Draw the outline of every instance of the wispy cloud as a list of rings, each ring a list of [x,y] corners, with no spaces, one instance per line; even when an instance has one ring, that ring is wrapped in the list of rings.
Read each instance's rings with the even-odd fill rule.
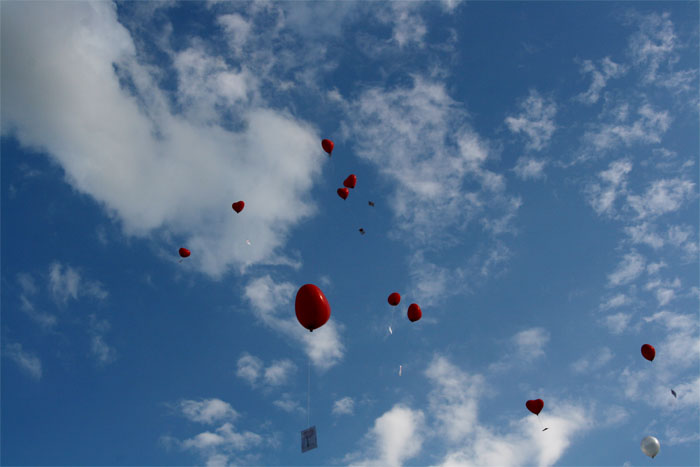
[[[520,103],[521,113],[516,116],[509,116],[504,120],[510,130],[514,133],[524,133],[528,139],[527,148],[538,151],[547,146],[556,128],[554,121],[557,109],[556,105],[552,99],[543,97],[533,88],[530,92],[528,97]]]
[[[57,262],[53,262],[49,268],[49,289],[54,300],[58,303],[64,305],[71,299],[76,300],[80,297],[90,297],[102,300],[106,298],[108,294],[103,285],[97,281],[87,280],[81,277],[80,273],[75,269],[68,265],[63,265]]]
[[[610,286],[617,286],[629,283],[638,277],[644,271],[646,262],[645,258],[640,254],[633,250],[632,252],[625,254],[615,270],[608,275],[608,282]]]
[[[588,90],[576,96],[576,99],[587,104],[593,104],[597,102],[600,97],[600,93],[605,87],[608,80],[622,76],[627,70],[626,66],[613,62],[608,56],[600,61],[600,66],[596,67],[591,60],[585,60],[581,62],[581,69],[582,73],[586,73],[591,75],[592,81]]]
[[[632,164],[627,160],[618,160],[610,164],[608,169],[603,171],[599,172],[598,177],[603,183],[594,182],[586,186],[585,190],[589,203],[599,215],[613,215],[615,212],[615,200],[622,194],[626,192],[626,181],[627,175],[632,169]]]
[[[337,415],[352,415],[354,411],[354,400],[350,397],[346,396],[334,402],[332,412],[332,414]]]
[[[211,424],[228,420],[235,420],[238,416],[237,412],[232,408],[230,404],[219,399],[214,398],[195,401],[197,400],[184,400],[180,402],[179,407],[183,415],[192,421],[207,424]]]
[[[604,366],[612,359],[614,355],[608,347],[604,346],[587,356],[582,357],[571,364],[571,369],[576,373],[586,373],[596,371]]]
[[[24,371],[35,380],[40,380],[42,376],[42,367],[40,359],[35,355],[29,352],[25,351],[20,343],[15,342],[13,343],[5,343],[3,351],[3,355],[11,359]]]
[[[266,387],[276,386],[280,386],[286,383],[292,373],[296,371],[297,367],[291,360],[286,359],[273,361],[266,369],[262,360],[252,355],[245,353],[238,359],[236,375],[240,377],[248,382],[251,386],[256,387],[259,383],[264,383]]]
[[[519,157],[513,170],[520,179],[527,180],[534,180],[546,178],[544,171],[547,161],[543,159],[537,159],[524,156]]]

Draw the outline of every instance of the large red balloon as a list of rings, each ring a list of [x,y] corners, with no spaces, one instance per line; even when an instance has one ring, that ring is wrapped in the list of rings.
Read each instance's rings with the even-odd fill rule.
[[[422,318],[422,312],[420,308],[417,304],[413,303],[409,305],[407,313],[408,319],[412,322],[414,322]]]
[[[333,141],[332,141],[328,139],[323,139],[322,142],[322,147],[324,151],[331,155],[332,151],[333,151],[334,145]]]
[[[526,402],[526,406],[530,411],[536,415],[538,415],[541,411],[543,409],[544,403],[542,399],[537,399],[535,400],[529,400]]]
[[[650,361],[653,361],[655,357],[655,348],[652,346],[648,344],[644,344],[641,348],[641,352],[644,358]]]
[[[179,251],[179,255],[184,258],[189,257],[191,253],[190,250],[189,250],[185,248],[180,248]]]
[[[347,199],[349,192],[348,188],[339,188],[337,191],[338,195],[343,199]]]
[[[295,303],[295,310],[297,318],[301,325],[311,331],[322,326],[329,320],[331,313],[330,305],[322,291],[316,286],[312,284],[305,284],[297,292]]]
[[[348,188],[354,189],[356,185],[357,181],[357,177],[353,174],[351,174],[344,180],[343,185]]]
[[[239,213],[244,209],[245,205],[244,201],[239,201],[232,204],[232,206],[233,210],[237,213]]]
[[[401,298],[400,294],[396,292],[393,293],[388,296],[388,303],[393,306],[397,306],[400,302]]]

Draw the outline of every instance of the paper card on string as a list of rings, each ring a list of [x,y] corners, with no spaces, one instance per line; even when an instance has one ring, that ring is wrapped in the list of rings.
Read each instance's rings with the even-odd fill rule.
[[[317,441],[316,428],[317,427],[313,426],[309,428],[301,431],[301,448],[303,453],[312,449],[317,448]]]

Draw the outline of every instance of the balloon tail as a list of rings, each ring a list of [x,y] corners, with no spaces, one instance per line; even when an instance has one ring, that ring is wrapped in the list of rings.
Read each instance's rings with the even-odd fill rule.
[[[398,373],[400,377],[402,374],[402,365],[400,365],[399,369],[399,373]]]
[[[309,357],[308,365],[307,382],[307,427],[310,426],[310,374],[311,358]]]
[[[183,260],[182,259],[178,261],[178,263],[182,263]]]
[[[544,427],[542,420],[539,416],[539,414],[538,413],[537,417],[541,426],[542,427],[543,427],[542,431],[544,431],[548,430],[548,427]]]

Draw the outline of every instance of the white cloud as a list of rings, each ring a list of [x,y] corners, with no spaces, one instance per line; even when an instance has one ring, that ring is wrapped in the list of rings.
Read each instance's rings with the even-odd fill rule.
[[[623,306],[632,302],[625,294],[620,293],[610,298],[605,302],[600,305],[600,310],[606,310]]]
[[[637,278],[645,270],[645,258],[634,250],[630,253],[626,254],[618,265],[614,272],[608,275],[608,281],[610,286],[617,286],[629,283]]]
[[[592,183],[586,187],[586,191],[589,202],[597,214],[601,215],[605,214],[610,215],[614,213],[614,203],[618,196],[626,191],[626,181],[627,175],[632,169],[632,164],[626,160],[619,160],[611,163],[607,170],[599,172],[598,177],[603,181],[603,185],[596,183]]]
[[[236,452],[248,450],[259,446],[263,442],[263,438],[259,435],[250,431],[240,432],[236,431],[231,423],[227,422],[220,426],[213,432],[208,431],[200,433],[193,437],[185,440],[180,443],[182,448],[192,450],[196,452],[201,456],[206,459],[206,465],[228,465],[230,456]]]
[[[49,272],[49,289],[55,301],[61,304],[66,304],[69,299],[77,300],[79,296],[86,296],[95,298],[101,300],[105,299],[108,295],[101,283],[83,279],[77,271],[70,266],[66,265],[64,271],[64,265],[55,262],[50,265]]]
[[[288,393],[283,393],[282,398],[274,401],[273,404],[284,411],[289,413],[296,412],[305,412],[306,410],[302,408],[298,401],[292,398],[292,396]]]
[[[502,466],[530,464],[552,465],[560,458],[571,443],[571,439],[577,434],[590,428],[593,424],[583,407],[555,401],[548,405],[546,423],[550,429],[544,436],[535,417],[526,415],[509,423],[507,431],[491,429],[478,421],[478,398],[485,390],[485,382],[480,375],[470,375],[453,365],[443,357],[436,356],[426,371],[433,389],[429,395],[430,412],[437,420],[435,429],[447,436],[447,450],[443,456],[442,465],[498,465]]]
[[[625,227],[625,231],[634,244],[645,244],[655,249],[661,248],[664,244],[664,239],[659,234],[652,230],[654,227],[644,221],[643,223],[636,225],[632,225]]]
[[[32,302],[24,295],[20,295],[21,309],[26,314],[35,322],[43,328],[47,330],[53,328],[57,323],[57,319],[55,315],[48,313],[36,310]]]
[[[89,327],[88,331],[91,336],[91,351],[100,365],[105,365],[114,361],[117,357],[116,349],[106,343],[104,335],[111,327],[110,323],[106,320],[101,320],[97,318],[95,314],[89,314]]]
[[[366,442],[371,445],[363,449],[363,455],[368,457],[357,460],[361,454],[357,453],[346,456],[344,461],[352,465],[398,466],[420,453],[423,441],[422,428],[424,421],[423,411],[414,410],[398,404],[375,420],[374,426],[365,436]]]
[[[155,77],[161,70],[139,62],[140,56],[128,31],[118,21],[114,3],[57,2],[47,3],[10,3],[3,8],[2,46],[3,91],[3,136],[14,135],[23,146],[43,148],[65,170],[67,182],[80,192],[90,195],[120,222],[127,234],[146,236],[153,233],[179,238],[193,253],[189,264],[216,278],[231,268],[275,260],[291,226],[314,212],[309,192],[324,163],[315,129],[285,113],[269,110],[258,100],[247,98],[256,94],[258,85],[245,68],[232,69],[218,57],[206,55],[197,43],[181,52],[167,51],[175,61],[178,94],[193,106],[169,102],[170,94],[159,88]],[[241,216],[232,216],[230,205],[235,199],[244,199],[248,205]],[[241,130],[226,130],[225,120],[232,118]],[[129,89],[120,86],[120,78],[134,85]],[[244,243],[249,237],[257,240],[251,247]],[[70,298],[71,288],[59,293]],[[285,196],[279,196],[279,187],[284,187]],[[173,253],[181,245],[171,245]]]
[[[267,384],[277,386],[284,384],[288,381],[290,374],[296,371],[296,365],[290,360],[285,360],[274,361],[270,366],[265,369],[264,374],[264,379]]]
[[[619,312],[614,314],[606,316],[603,320],[603,324],[608,328],[611,333],[616,334],[620,334],[626,330],[628,326],[631,319],[631,314],[627,313]]]
[[[548,342],[550,337],[549,332],[542,328],[531,328],[518,333],[513,337],[513,341],[516,346],[517,353],[521,355],[527,360],[533,360],[544,355],[544,348]]]
[[[695,185],[692,181],[677,178],[673,179],[655,180],[643,196],[631,195],[627,195],[627,200],[630,206],[636,211],[640,219],[657,216],[678,210],[685,201],[696,197],[695,190]]]
[[[334,402],[332,412],[332,414],[337,415],[352,415],[354,411],[354,400],[350,397],[345,397],[340,399]]]
[[[611,360],[614,356],[612,352],[609,348],[604,346],[591,354],[591,355],[580,358],[571,364],[571,369],[577,373],[585,373],[599,370],[601,368]]]
[[[520,105],[522,112],[516,116],[509,116],[505,120],[508,127],[512,132],[517,133],[523,132],[529,139],[526,148],[539,151],[547,146],[556,128],[554,122],[554,118],[557,108],[552,98],[544,98],[535,90],[531,90],[528,98],[522,101]]]
[[[198,401],[192,400],[184,400],[180,402],[179,406],[184,416],[193,421],[206,424],[211,424],[227,420],[233,420],[238,417],[237,413],[228,403],[215,398]],[[212,438],[205,436],[204,438]]]
[[[4,355],[14,361],[24,371],[36,380],[40,380],[42,376],[42,367],[40,359],[35,355],[25,351],[20,343],[9,343],[4,346]]]
[[[266,275],[252,280],[245,287],[245,296],[251,303],[253,311],[262,323],[280,333],[304,345],[305,351],[312,361],[318,368],[327,369],[335,365],[343,358],[344,348],[339,332],[340,327],[334,322],[332,314],[330,320],[323,326],[310,333],[299,324],[295,315],[281,310],[282,306],[293,311],[292,297],[297,288],[289,282],[276,283],[270,276]],[[333,311],[333,304],[331,300],[331,314]]]
[[[614,121],[598,125],[596,130],[584,132],[583,141],[590,145],[589,153],[598,154],[618,148],[620,145],[629,146],[639,143],[660,143],[662,135],[669,129],[672,120],[668,111],[655,112],[649,104],[643,104],[638,109],[639,119],[629,124],[622,123],[628,119],[627,105],[621,106],[622,112],[614,115]]]
[[[540,159],[540,160],[524,156],[519,157],[513,170],[519,178],[526,180],[530,179],[534,180],[547,178],[543,171],[546,164],[546,160]]]
[[[237,362],[237,368],[236,375],[249,382],[253,387],[257,382],[262,372],[263,365],[262,361],[257,357],[247,354],[242,355]]]
[[[597,102],[600,96],[601,91],[605,87],[608,80],[612,78],[616,78],[622,76],[626,71],[626,66],[613,62],[609,57],[605,57],[600,63],[600,68],[596,67],[591,60],[584,60],[581,64],[581,72],[592,74],[592,83],[587,91],[576,96],[576,99],[587,104],[592,104]]]
[[[661,15],[654,13],[644,16],[635,13],[630,19],[636,20],[639,28],[629,39],[629,51],[636,65],[646,67],[645,74],[645,82],[655,81],[657,77],[657,72],[662,63],[672,58],[677,45],[677,39],[673,29],[673,24],[669,18],[669,13],[665,12]]]
[[[401,49],[410,44],[414,44],[418,47],[424,47],[424,38],[427,32],[427,28],[422,18],[418,12],[419,4],[411,2],[390,2],[391,11],[385,11],[379,15],[379,19],[384,22],[392,24],[392,39]]]

